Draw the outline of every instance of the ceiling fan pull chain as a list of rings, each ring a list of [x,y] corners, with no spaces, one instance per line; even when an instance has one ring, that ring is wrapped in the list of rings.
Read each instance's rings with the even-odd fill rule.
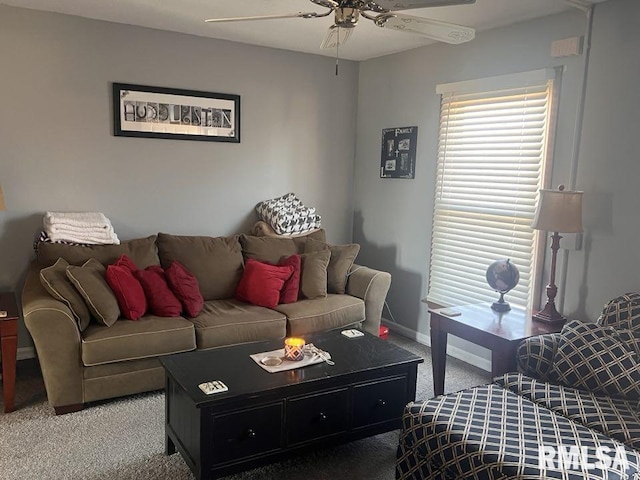
[[[338,76],[339,64],[339,55],[340,35],[340,29],[338,26],[337,31],[336,51],[336,61],[335,72],[335,76]]]

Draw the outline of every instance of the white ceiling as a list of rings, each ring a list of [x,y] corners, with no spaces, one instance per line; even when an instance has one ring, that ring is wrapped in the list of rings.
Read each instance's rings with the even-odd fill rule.
[[[205,24],[204,19],[217,17],[251,16],[315,11],[322,12],[327,10],[306,0],[0,0],[0,4],[62,13],[95,19],[185,33],[258,45],[316,54],[335,56],[335,51],[320,50],[320,45],[327,29],[333,22],[333,16],[317,19],[306,19],[298,18],[243,22]],[[561,12],[571,8],[563,0],[477,0],[476,5],[471,5],[414,9],[405,13],[473,27],[481,31]],[[340,49],[340,57],[352,60],[362,60],[419,47],[433,42],[423,37],[379,28],[369,21],[361,19],[348,43]]]

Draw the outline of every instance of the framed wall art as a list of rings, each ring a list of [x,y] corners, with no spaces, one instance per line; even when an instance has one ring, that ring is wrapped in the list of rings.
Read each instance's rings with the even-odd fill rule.
[[[416,149],[418,126],[410,127],[388,128],[382,130],[381,160],[380,173],[380,178],[396,178],[415,179],[415,173]]]
[[[121,136],[240,143],[240,96],[238,95],[128,84],[113,83],[114,122],[114,136]]]

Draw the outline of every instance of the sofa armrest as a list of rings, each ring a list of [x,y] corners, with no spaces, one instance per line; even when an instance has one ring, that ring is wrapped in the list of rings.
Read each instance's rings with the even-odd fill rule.
[[[554,364],[554,358],[560,339],[560,333],[553,333],[530,337],[519,344],[517,351],[518,372],[533,378],[546,381],[550,380],[549,375],[553,368]]]
[[[69,308],[63,303],[53,298],[41,284],[39,276],[40,267],[35,261],[29,268],[22,294],[22,306],[25,325],[33,339],[43,376],[49,402],[54,407],[83,404],[83,370],[81,358],[81,336],[75,320]]]
[[[365,319],[362,329],[378,337],[382,312],[391,281],[391,276],[389,273],[354,264],[348,276],[346,288],[346,293],[363,300],[365,304]]]

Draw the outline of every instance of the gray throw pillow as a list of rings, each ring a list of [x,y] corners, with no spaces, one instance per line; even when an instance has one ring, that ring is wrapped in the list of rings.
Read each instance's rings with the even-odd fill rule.
[[[115,296],[105,279],[106,269],[100,262],[94,259],[90,259],[81,266],[72,266],[67,267],[66,274],[85,301],[92,314],[102,325],[109,326],[113,325],[120,316],[120,310]]]
[[[76,289],[66,274],[66,270],[69,265],[67,261],[60,257],[52,266],[40,270],[40,279],[43,286],[54,298],[62,302],[69,307],[80,331],[84,331],[89,324],[90,320],[90,313],[81,295]]]
[[[323,298],[327,297],[327,269],[330,259],[331,252],[328,250],[314,252],[301,254],[300,296],[308,299]]]
[[[307,240],[305,253],[326,250],[328,249],[331,253],[329,264],[327,268],[327,293],[344,294],[346,290],[347,277],[348,273],[355,261],[360,249],[360,244],[333,245],[310,238]]]

